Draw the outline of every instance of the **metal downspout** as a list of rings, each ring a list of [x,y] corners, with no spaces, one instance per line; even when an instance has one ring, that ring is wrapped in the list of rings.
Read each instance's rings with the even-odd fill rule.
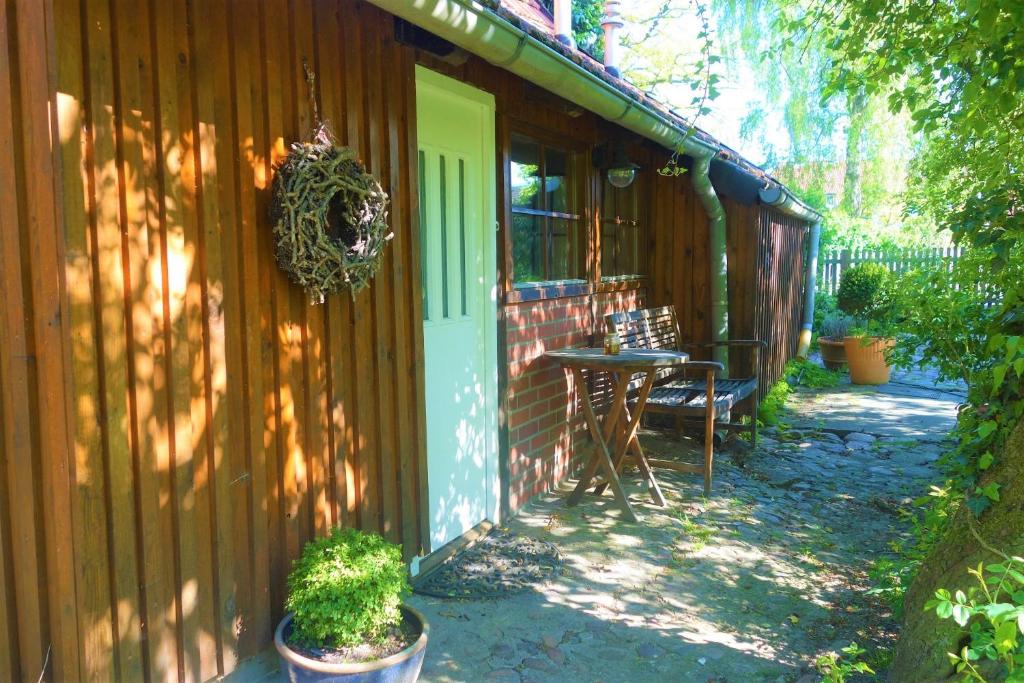
[[[711,306],[710,313],[712,341],[726,341],[729,335],[728,312],[728,269],[726,212],[713,187],[709,174],[712,155],[695,156],[692,174],[694,188],[709,218],[709,242]],[[715,347],[713,356],[715,361],[722,363],[725,368],[724,376],[728,376],[728,347]]]
[[[821,219],[814,221],[811,228],[805,282],[805,294],[802,329],[800,333],[796,357],[804,359],[807,357],[811,343],[814,315],[816,288],[817,266],[819,251],[821,228]]]

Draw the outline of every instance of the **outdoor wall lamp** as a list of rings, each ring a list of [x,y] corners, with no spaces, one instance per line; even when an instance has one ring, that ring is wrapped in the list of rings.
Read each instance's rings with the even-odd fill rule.
[[[640,166],[630,160],[624,144],[617,142],[605,144],[594,151],[594,165],[605,170],[606,178],[612,186],[622,189],[632,185]]]

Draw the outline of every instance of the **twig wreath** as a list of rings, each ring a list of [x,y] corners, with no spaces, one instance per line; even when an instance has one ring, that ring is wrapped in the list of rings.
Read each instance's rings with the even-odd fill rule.
[[[374,176],[368,173],[352,149],[337,145],[328,127],[320,121],[314,96],[314,77],[307,64],[306,71],[316,128],[311,140],[292,143],[290,154],[277,166],[273,187],[270,217],[276,242],[276,257],[279,267],[307,291],[313,303],[322,303],[326,296],[348,288],[353,296],[367,286],[380,266],[384,247],[393,236],[388,225],[388,196]]]

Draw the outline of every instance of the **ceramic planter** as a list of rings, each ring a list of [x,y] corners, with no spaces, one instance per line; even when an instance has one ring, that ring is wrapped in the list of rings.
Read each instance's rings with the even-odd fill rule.
[[[843,369],[847,364],[847,360],[845,348],[845,341],[842,339],[836,339],[829,337],[819,337],[818,341],[823,364],[825,368],[835,371]]]
[[[415,642],[396,654],[377,660],[355,663],[330,663],[307,657],[289,648],[285,641],[285,635],[292,619],[291,613],[281,621],[275,633],[275,644],[281,660],[282,671],[292,683],[330,682],[335,683],[413,683],[418,679],[423,661],[428,638],[429,626],[422,614],[413,608],[403,605],[401,609],[405,620],[420,634]]]
[[[870,337],[857,337],[849,336],[844,339],[845,351],[852,384],[862,385],[875,385],[888,383],[890,376],[890,368],[885,359],[885,351],[895,346],[895,340],[890,338]]]

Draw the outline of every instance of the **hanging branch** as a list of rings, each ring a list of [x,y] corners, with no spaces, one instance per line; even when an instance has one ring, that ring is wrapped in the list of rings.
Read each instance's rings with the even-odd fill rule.
[[[686,134],[679,142],[665,166],[656,170],[659,175],[673,177],[685,174],[686,169],[678,164],[680,149],[694,133],[698,119],[710,111],[707,106],[708,101],[717,97],[718,93],[714,86],[718,79],[712,72],[712,66],[720,60],[713,52],[714,43],[706,5],[698,0],[693,0],[692,4],[695,8],[701,27],[698,38],[701,42],[700,57],[697,66],[702,73],[702,85],[700,94],[693,98],[691,104],[696,105],[696,111],[689,120],[681,116],[687,128]],[[665,15],[668,6],[667,2],[660,14]]]

